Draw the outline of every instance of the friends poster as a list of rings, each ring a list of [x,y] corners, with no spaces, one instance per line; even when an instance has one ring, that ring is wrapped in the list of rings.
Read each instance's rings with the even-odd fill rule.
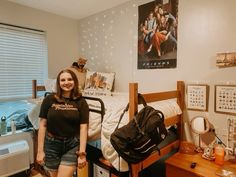
[[[138,14],[139,18],[138,25],[138,69],[147,69],[176,68],[177,62],[177,41],[178,35],[177,37],[178,17],[178,0],[157,0],[138,6]]]

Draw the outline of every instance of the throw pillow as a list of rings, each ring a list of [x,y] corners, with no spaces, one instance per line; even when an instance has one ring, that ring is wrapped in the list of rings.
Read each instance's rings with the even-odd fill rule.
[[[85,83],[84,93],[85,95],[98,96],[102,96],[111,95],[111,92],[113,85],[115,75],[116,74],[112,72],[110,73],[101,72],[91,71],[87,71]]]

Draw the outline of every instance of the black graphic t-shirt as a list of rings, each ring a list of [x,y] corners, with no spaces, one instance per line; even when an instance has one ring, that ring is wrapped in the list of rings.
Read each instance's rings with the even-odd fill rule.
[[[81,97],[76,100],[68,99],[70,98],[65,98],[65,102],[58,102],[54,96],[55,95],[48,95],[43,101],[41,107],[39,117],[42,118],[47,119],[47,131],[57,136],[64,137],[69,137],[78,136],[79,134],[80,128],[80,124],[88,123],[89,121],[89,108],[87,103],[85,99]]]

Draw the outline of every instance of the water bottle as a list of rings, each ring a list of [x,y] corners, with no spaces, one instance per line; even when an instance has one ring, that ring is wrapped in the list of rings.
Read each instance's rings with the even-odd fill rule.
[[[5,135],[7,133],[7,129],[6,118],[7,117],[3,116],[1,118],[0,131],[1,129],[0,133],[1,135]]]
[[[16,130],[16,127],[14,119],[12,119],[11,122],[11,128],[12,134],[15,134]]]

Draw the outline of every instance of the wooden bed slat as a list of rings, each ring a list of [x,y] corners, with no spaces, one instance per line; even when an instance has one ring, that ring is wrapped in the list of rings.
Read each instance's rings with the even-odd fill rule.
[[[160,101],[164,100],[177,98],[179,95],[178,96],[179,92],[177,91],[170,91],[166,92],[152,93],[145,94],[142,94],[144,98],[147,103],[156,101]]]
[[[45,87],[43,86],[37,86],[37,91],[45,91]]]
[[[166,118],[165,118],[164,122],[166,127],[168,127],[176,124],[180,122],[181,120],[181,119],[180,115],[177,115],[172,117]]]

